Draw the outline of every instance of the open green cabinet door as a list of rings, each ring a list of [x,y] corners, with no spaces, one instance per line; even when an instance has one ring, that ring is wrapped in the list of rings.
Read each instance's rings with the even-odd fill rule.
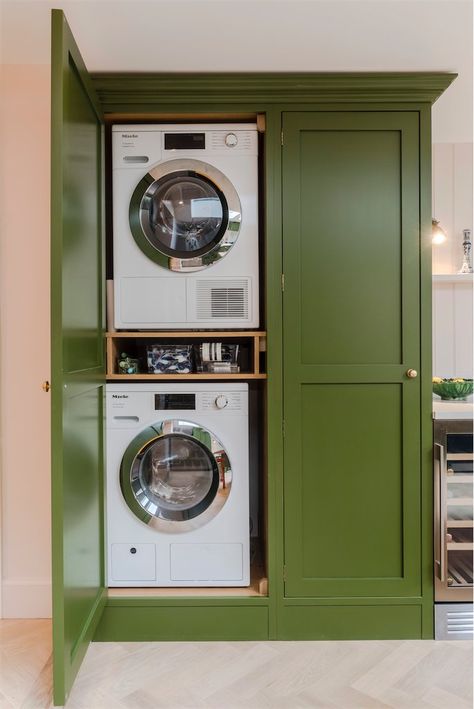
[[[53,548],[53,650],[54,704],[64,704],[105,604],[103,545],[104,391],[105,375],[104,328],[103,183],[103,131],[100,107],[91,87],[86,69],[62,12],[52,10],[52,145],[51,265],[52,397],[52,526]]]

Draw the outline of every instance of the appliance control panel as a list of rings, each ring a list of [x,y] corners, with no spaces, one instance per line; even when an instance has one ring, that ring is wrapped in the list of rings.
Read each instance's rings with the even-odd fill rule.
[[[113,168],[144,168],[145,172],[160,161],[181,158],[189,158],[205,160],[206,156],[237,154],[258,155],[258,134],[255,124],[206,124],[188,125],[184,124],[158,125],[113,125],[112,130],[112,156]]]
[[[218,391],[214,392],[199,393],[199,409],[202,411],[239,411],[243,408],[242,392],[221,392]]]
[[[201,130],[192,132],[180,131],[162,131],[162,144],[163,156],[169,156],[179,157],[183,152],[188,157],[194,157],[199,158],[200,154],[214,154],[243,153],[256,155],[258,151],[258,139],[256,130],[239,130],[235,128],[231,130]]]
[[[173,417],[175,413],[183,416],[198,412],[209,414],[225,413],[247,415],[248,411],[248,392],[244,390],[221,389],[191,390],[186,387],[180,388],[178,384],[176,389],[170,387],[152,391],[147,390],[135,391],[124,388],[109,390],[106,397],[108,426],[117,427],[134,427],[139,426],[155,417]]]

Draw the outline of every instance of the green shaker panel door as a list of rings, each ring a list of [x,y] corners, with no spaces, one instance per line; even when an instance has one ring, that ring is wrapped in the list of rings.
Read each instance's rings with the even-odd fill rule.
[[[53,603],[53,654],[54,704],[64,704],[90,640],[100,619],[105,602],[103,551],[103,487],[105,358],[104,353],[104,305],[102,177],[102,126],[101,113],[84,65],[62,12],[53,10],[52,17],[52,179],[51,234],[52,425]]]
[[[396,597],[421,595],[420,544],[420,379],[407,377],[408,368],[419,370],[420,346],[419,299],[419,189],[418,116],[417,112],[337,112],[284,113],[283,123],[283,258],[285,278],[284,309],[285,529],[286,597]]]

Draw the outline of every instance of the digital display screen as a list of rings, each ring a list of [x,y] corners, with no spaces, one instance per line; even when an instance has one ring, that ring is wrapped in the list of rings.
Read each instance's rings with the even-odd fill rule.
[[[155,410],[194,410],[196,407],[195,394],[155,394]]]
[[[205,133],[165,133],[164,139],[165,141],[165,150],[187,150],[192,149],[201,150],[205,149]]]

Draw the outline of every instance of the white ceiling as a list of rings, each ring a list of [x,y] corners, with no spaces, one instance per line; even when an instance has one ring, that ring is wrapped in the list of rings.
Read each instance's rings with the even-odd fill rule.
[[[436,142],[468,142],[472,140],[472,0],[94,0],[70,0],[55,2],[40,0],[4,0],[1,4],[2,36],[2,62],[7,63],[49,63],[50,43],[50,8],[63,8],[89,71],[168,72],[251,71],[455,71],[460,76],[435,105],[433,113],[433,137]]]

